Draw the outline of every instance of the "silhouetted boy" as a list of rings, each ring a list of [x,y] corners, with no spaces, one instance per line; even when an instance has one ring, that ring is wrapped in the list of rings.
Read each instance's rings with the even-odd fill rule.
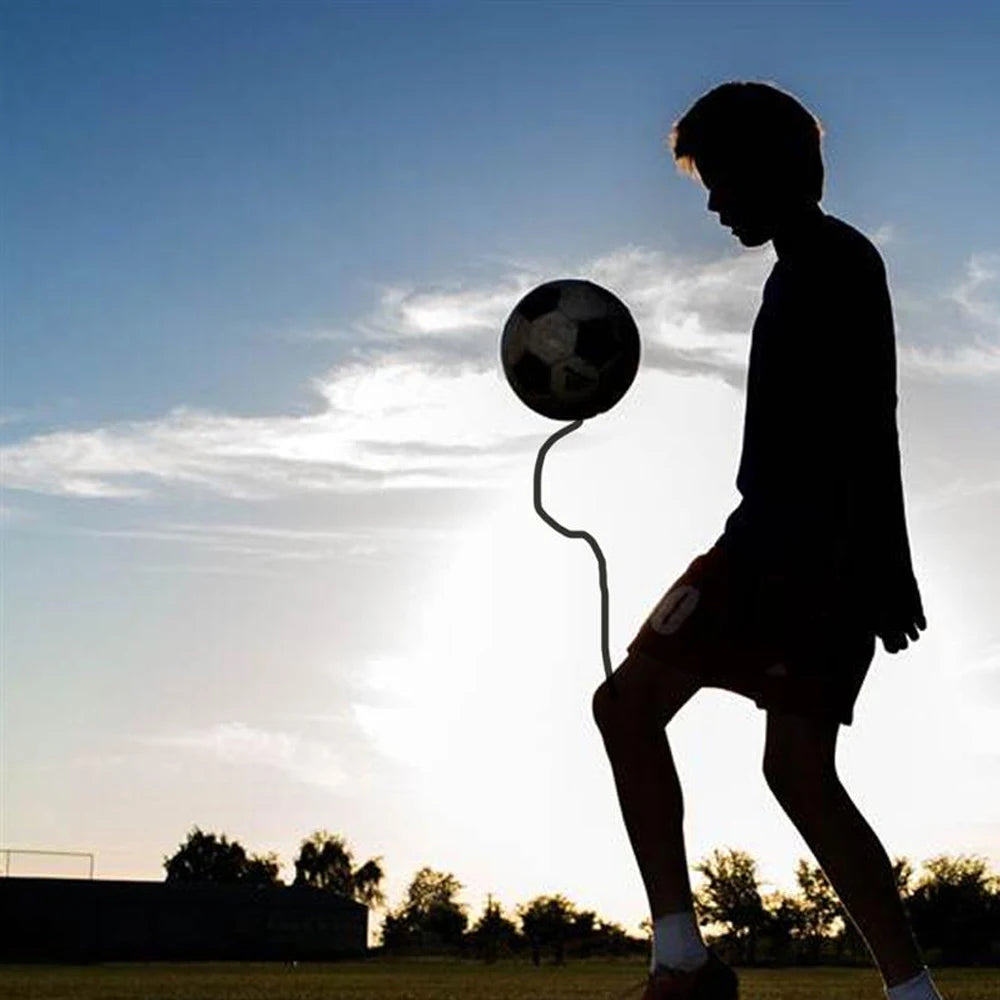
[[[711,549],[697,557],[661,599],[628,647],[629,655],[614,673],[614,692],[605,681],[595,693],[593,708],[608,753],[624,818],[647,892],[654,925],[653,957],[644,1000],[734,1000],[737,976],[702,940],[694,917],[682,827],[683,799],[664,726],[700,687],[720,687],[749,697],[766,712],[765,780],[811,849],[876,961],[890,1000],[940,1000],[908,925],[887,853],[838,780],[834,753],[840,725],[852,724],[854,704],[880,639],[890,654],[905,648],[926,626],[909,551],[900,474],[893,319],[884,265],[876,246],[852,226],[822,211],[821,123],[788,93],[762,82],[730,82],[707,92],[675,125],[669,138],[678,167],[699,178],[710,193],[708,206],[746,247],[772,241],[777,254],[752,331],[742,454],[736,483],[742,498]]]

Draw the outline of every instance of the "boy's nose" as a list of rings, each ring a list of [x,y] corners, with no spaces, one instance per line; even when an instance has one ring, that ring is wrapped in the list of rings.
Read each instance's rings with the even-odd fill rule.
[[[713,191],[710,195],[707,206],[709,211],[719,213],[720,215],[729,214],[725,209],[732,208],[732,199],[721,197],[717,191]]]
[[[710,200],[708,206],[709,211],[718,214],[720,222],[727,224],[729,220],[723,219],[723,210],[721,205]]]

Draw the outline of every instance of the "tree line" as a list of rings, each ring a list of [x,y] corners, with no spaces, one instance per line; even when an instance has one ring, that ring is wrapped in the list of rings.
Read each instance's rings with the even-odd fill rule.
[[[631,936],[618,924],[601,919],[594,911],[579,908],[562,894],[539,895],[506,911],[490,895],[482,912],[473,922],[467,905],[457,899],[464,885],[452,874],[425,867],[416,872],[398,906],[389,909],[381,886],[385,875],[380,856],[358,864],[344,837],[321,829],[300,843],[293,884],[334,892],[385,912],[379,932],[379,951],[389,954],[436,953],[494,961],[507,957],[529,956],[536,965],[546,957],[559,964],[571,957],[648,953],[651,924],[647,917],[640,926],[647,938]],[[693,891],[695,915],[706,939],[731,964],[745,965],[824,964],[871,964],[870,952],[820,867],[801,857],[795,869],[796,891],[763,893],[755,859],[745,851],[726,847],[692,866],[705,880]],[[981,857],[941,855],[925,860],[918,875],[907,857],[894,858],[893,868],[903,904],[927,963],[934,965],[1000,965],[1000,880]],[[248,855],[240,843],[195,827],[173,856],[163,858],[167,881],[247,882],[282,886],[278,855]]]

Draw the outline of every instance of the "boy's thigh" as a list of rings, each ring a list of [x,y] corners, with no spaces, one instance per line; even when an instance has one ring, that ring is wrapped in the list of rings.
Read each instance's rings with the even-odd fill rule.
[[[737,691],[744,687],[739,681],[757,671],[768,654],[746,629],[748,609],[744,595],[723,549],[718,544],[694,559],[657,602],[628,646],[629,658],[622,664],[623,678],[631,696],[646,698],[667,719],[700,687],[722,687]]]
[[[628,647],[629,653],[638,652],[649,658],[703,678],[717,671],[742,643],[742,630],[738,628],[739,620],[745,610],[741,595],[734,586],[731,570],[723,550],[717,545],[707,552],[695,557],[684,571],[666,590],[648,615]]]
[[[628,646],[630,656],[641,657],[642,665],[631,666],[630,691],[647,698],[667,719],[700,687],[718,687],[753,699],[759,707],[814,718],[833,718],[849,726],[853,718],[853,706],[874,653],[874,636],[846,625],[833,635],[826,633],[811,636],[777,627],[772,615],[760,614],[766,597],[746,571],[731,561],[724,547],[718,545],[696,558],[662,596]]]

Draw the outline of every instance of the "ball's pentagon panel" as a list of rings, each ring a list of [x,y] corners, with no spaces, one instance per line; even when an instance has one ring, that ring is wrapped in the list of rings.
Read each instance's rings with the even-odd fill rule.
[[[583,319],[576,325],[575,352],[578,356],[598,368],[602,368],[622,352],[622,343],[619,333],[614,324],[609,324],[606,316],[598,319]]]
[[[516,309],[518,313],[530,322],[547,313],[555,310],[558,306],[561,290],[556,282],[550,282],[537,287],[522,298]]]
[[[600,388],[600,373],[596,368],[576,358],[570,358],[554,367],[551,372],[550,387],[555,395],[568,399],[581,399],[585,401],[588,397]]]
[[[538,398],[543,398],[549,391],[551,383],[551,367],[540,359],[531,354],[525,353],[512,367],[512,371],[521,390]],[[519,392],[522,399],[526,398]]]
[[[596,285],[583,281],[564,283],[560,289],[558,308],[563,314],[575,320],[600,319],[607,317],[609,302]]]
[[[541,315],[531,323],[525,346],[528,351],[545,362],[553,365],[572,356],[575,350],[577,335],[577,323],[558,309]]]

